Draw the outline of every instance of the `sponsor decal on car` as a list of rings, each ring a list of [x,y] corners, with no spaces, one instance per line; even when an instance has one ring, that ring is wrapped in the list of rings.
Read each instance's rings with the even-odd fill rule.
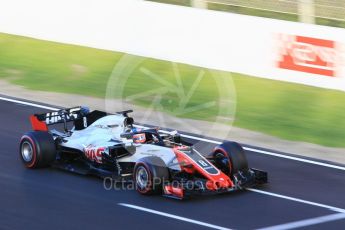
[[[336,73],[338,54],[339,53],[337,49],[335,41],[317,38],[303,36],[285,35],[279,35],[279,41],[280,45],[279,54],[278,68],[286,69],[320,75],[331,77],[335,77]]]
[[[78,115],[74,113],[77,112],[81,109],[79,108],[73,108],[69,110],[68,113],[64,113],[62,114],[59,112],[50,112],[46,113],[45,117],[45,122],[47,125],[57,123],[65,120],[68,121],[73,120],[78,118]],[[84,120],[84,125],[85,125],[85,121]],[[87,125],[85,126],[86,128],[87,126]]]
[[[106,148],[104,147],[95,147],[90,145],[85,148],[84,149],[85,156],[92,161],[94,161],[98,163],[102,163],[102,153],[104,153]]]

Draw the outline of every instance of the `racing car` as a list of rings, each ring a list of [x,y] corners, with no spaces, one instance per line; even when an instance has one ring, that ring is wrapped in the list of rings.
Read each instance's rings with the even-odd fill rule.
[[[210,152],[204,152],[182,138],[180,134],[176,131],[169,132],[155,128],[138,127],[134,122],[133,118],[128,115],[133,110],[123,111],[112,114],[97,110],[91,111],[87,107],[79,106],[40,114],[34,114],[30,116],[31,125],[33,130],[26,133],[22,136],[19,147],[20,157],[26,167],[32,169],[46,167],[53,167],[85,175],[95,175],[103,178],[110,177],[115,181],[123,181],[132,182],[136,190],[142,195],[159,194],[172,198],[183,199],[196,195],[224,193],[243,189],[267,182],[267,172],[247,167],[248,163],[243,149],[239,143],[226,141],[218,145]],[[57,125],[63,126],[58,130]]]

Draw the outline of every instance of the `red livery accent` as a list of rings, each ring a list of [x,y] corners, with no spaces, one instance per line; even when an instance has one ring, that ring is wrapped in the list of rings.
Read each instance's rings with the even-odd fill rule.
[[[35,115],[31,115],[30,117],[30,121],[33,129],[35,131],[48,131],[48,128],[45,122],[41,121],[39,121],[37,117]]]
[[[188,173],[193,173],[196,171],[205,177],[208,181],[206,185],[208,190],[217,190],[223,188],[230,188],[234,186],[234,185],[230,178],[218,169],[213,165],[205,158],[200,155],[202,159],[203,163],[210,165],[216,172],[215,174],[211,173],[207,171],[202,167],[193,159],[185,153],[182,150],[187,147],[176,147],[174,148],[174,152],[176,155],[177,159],[181,166],[182,170]]]
[[[184,197],[184,190],[181,188],[175,187],[171,185],[167,185],[164,187],[164,191],[166,195],[169,195],[183,199]]]

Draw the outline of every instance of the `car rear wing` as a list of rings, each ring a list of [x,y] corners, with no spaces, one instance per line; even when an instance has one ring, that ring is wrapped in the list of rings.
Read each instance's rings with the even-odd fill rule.
[[[65,124],[65,131],[67,122],[75,122],[81,120],[86,117],[89,113],[89,109],[87,107],[77,106],[79,107],[67,108],[55,111],[51,111],[46,113],[40,114],[35,114],[30,116],[30,120],[32,125],[33,130],[38,131],[48,131],[48,125],[58,124],[61,123]]]
[[[51,111],[41,114],[35,114],[30,116],[30,120],[32,127],[34,131],[49,131],[48,126],[51,125],[62,123],[64,124],[64,129],[67,133],[67,122],[73,122],[75,130],[81,130],[87,127],[95,121],[109,114],[103,111],[95,110],[90,112],[89,108],[82,106],[77,107],[67,108],[55,111]],[[132,125],[134,121],[132,117],[128,117],[128,113],[134,112],[131,110],[126,110],[124,111],[117,112],[114,114],[120,114],[126,118],[126,125]]]

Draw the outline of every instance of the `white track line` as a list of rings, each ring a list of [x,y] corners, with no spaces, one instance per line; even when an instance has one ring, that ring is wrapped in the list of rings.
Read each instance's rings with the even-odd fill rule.
[[[191,219],[180,216],[175,215],[159,211],[138,206],[130,204],[124,203],[118,203],[118,205],[123,206],[134,209],[150,213],[166,217],[179,220],[181,221],[188,222],[194,224],[211,228],[221,230],[231,230],[228,228],[222,227],[220,226],[207,223]]]
[[[257,229],[260,230],[284,230],[293,229],[310,226],[338,220],[345,219],[345,213],[336,213],[338,214],[333,214],[319,217],[302,220],[274,226]]]
[[[288,200],[293,201],[310,205],[315,206],[322,208],[325,208],[332,211],[341,213],[345,214],[345,209],[338,208],[333,206],[326,205],[318,203],[305,200],[291,197],[274,193],[268,192],[261,190],[249,188],[246,190],[262,194],[271,196]]]
[[[321,162],[311,160],[295,157],[277,153],[257,149],[248,147],[243,147],[245,150],[263,154],[273,156],[302,162],[312,164],[326,167],[330,168],[337,169],[345,171],[345,167],[339,166]],[[220,144],[223,143],[218,141],[202,138],[189,135],[181,134],[182,137],[184,137],[192,139],[206,142],[216,144]],[[162,133],[170,133],[167,131],[161,130]],[[146,128],[143,126],[137,126],[139,127]]]
[[[2,100],[16,103],[30,106],[35,107],[46,109],[57,111],[59,109],[52,107],[46,106],[33,103],[22,101],[17,100],[3,97],[0,97],[0,100]]]
[[[345,171],[345,167],[334,165],[326,163],[310,160],[305,159],[296,157],[294,157],[282,154],[275,153],[267,151],[256,149],[254,148],[244,147],[245,150],[250,151],[267,155],[274,156],[287,159],[298,161],[311,164],[322,166],[330,168],[337,169]]]
[[[339,166],[321,162],[295,157],[290,156],[267,151],[248,147],[243,147],[245,150],[263,154],[273,156],[302,162],[312,164],[326,167],[330,168],[337,169],[345,171],[345,167]],[[181,136],[192,139],[207,142],[217,144],[221,144],[221,142],[198,137],[193,137],[195,136],[181,134]]]
[[[275,153],[263,150],[247,147],[243,147],[245,150],[263,154],[278,157],[293,160],[311,164],[322,166],[345,171],[345,167],[339,166],[321,162],[295,157],[290,156],[282,154]],[[223,143],[218,141],[202,138],[189,135],[181,134],[182,137],[184,137],[192,139],[206,142],[216,144],[220,144]],[[161,130],[159,130],[163,133],[169,133],[169,131]],[[141,126],[137,125],[137,126],[142,128],[146,128],[145,126]]]

